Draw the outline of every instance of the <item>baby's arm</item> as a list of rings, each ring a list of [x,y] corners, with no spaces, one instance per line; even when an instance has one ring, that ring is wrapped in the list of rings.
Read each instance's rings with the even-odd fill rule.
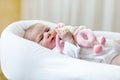
[[[114,58],[113,59],[111,63],[112,64],[116,65],[120,65],[120,55],[119,55]]]
[[[63,54],[69,56],[73,58],[79,58],[80,56],[79,57],[80,53],[80,47],[78,46],[76,46],[68,42],[65,42],[64,49],[63,50]]]
[[[64,41],[70,42],[71,43],[75,45],[75,40],[73,34],[67,29],[63,29],[65,30],[58,30],[57,32],[60,38]]]

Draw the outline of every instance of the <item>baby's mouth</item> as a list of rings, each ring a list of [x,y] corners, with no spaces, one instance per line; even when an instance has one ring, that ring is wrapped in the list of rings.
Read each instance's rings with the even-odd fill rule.
[[[54,36],[52,39],[53,42],[54,38]]]
[[[58,33],[54,32],[52,37],[51,38],[51,43],[56,41],[56,34]]]
[[[52,37],[51,40],[51,42],[54,42],[56,37]]]

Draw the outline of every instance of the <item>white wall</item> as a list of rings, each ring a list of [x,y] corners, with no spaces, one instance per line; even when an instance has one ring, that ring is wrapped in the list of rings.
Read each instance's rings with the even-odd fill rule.
[[[65,24],[76,25],[85,25],[95,30],[102,30],[113,31],[120,32],[119,25],[120,27],[120,0],[22,0],[22,19],[40,19],[49,21],[57,23],[62,22],[67,23]]]

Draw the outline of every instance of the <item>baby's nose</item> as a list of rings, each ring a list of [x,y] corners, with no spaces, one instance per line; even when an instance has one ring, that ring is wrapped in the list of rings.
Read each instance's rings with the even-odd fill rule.
[[[52,34],[50,32],[46,32],[48,33],[45,33],[45,38],[48,39],[49,39]]]
[[[44,35],[46,39],[50,39],[54,37],[55,35],[56,37],[56,31],[52,30],[50,31],[45,33],[45,35]]]

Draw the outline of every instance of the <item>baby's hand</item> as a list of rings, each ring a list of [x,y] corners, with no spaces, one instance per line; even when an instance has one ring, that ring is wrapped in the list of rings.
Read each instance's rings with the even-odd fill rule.
[[[66,28],[67,29],[63,28],[65,29],[61,29],[57,30],[57,32],[59,36],[63,41],[67,41],[71,43],[75,44],[74,38],[72,33]]]

